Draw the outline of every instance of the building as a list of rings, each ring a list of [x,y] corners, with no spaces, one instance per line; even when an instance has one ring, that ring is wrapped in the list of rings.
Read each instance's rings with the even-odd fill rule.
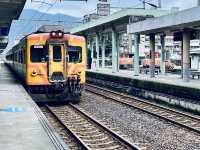
[[[196,48],[198,49],[191,49],[190,52],[191,68],[191,69],[200,70],[200,48]]]

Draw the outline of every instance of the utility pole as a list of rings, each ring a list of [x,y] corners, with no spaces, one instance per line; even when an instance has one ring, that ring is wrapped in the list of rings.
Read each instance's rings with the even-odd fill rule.
[[[162,7],[161,0],[158,0],[158,8],[161,8]],[[199,1],[200,1],[200,0],[197,0]]]
[[[145,0],[143,0],[143,7],[145,10]]]

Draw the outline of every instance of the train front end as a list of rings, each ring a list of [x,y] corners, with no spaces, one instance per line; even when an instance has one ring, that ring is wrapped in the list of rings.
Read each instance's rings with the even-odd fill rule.
[[[57,98],[71,100],[75,102],[79,101],[82,94],[84,90],[85,80],[86,53],[85,39],[83,37],[71,35],[69,34],[65,34],[61,31],[51,31],[53,32],[45,33],[33,34],[28,37],[28,47],[27,58],[29,58],[27,64],[27,78],[26,80],[27,84],[30,88],[31,92],[44,92],[48,98]]]

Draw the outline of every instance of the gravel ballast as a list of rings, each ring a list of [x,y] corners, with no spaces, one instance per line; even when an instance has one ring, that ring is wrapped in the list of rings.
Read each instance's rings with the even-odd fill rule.
[[[86,93],[79,105],[82,108],[94,117],[102,121],[107,124],[112,128],[119,130],[122,134],[127,136],[128,139],[132,142],[147,148],[145,149],[162,150],[176,150],[174,149],[183,150],[200,150],[200,135],[196,133],[192,132],[188,130],[167,122],[156,117],[150,115],[139,110],[131,108],[127,106],[111,101],[90,93]]]

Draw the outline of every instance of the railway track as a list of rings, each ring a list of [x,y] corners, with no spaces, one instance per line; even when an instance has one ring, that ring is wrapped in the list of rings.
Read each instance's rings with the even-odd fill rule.
[[[76,139],[71,133],[65,126],[64,124],[59,121],[58,120],[49,110],[46,106],[42,106],[44,107],[40,107],[40,108],[52,126],[61,137],[66,144],[67,144],[70,149],[75,150],[80,150],[84,149],[84,148],[81,143],[76,140]]]
[[[145,101],[135,97],[120,93],[110,90],[104,88],[89,84],[87,84],[86,87],[86,91],[87,91],[100,96],[106,99],[112,100],[119,103],[124,104],[130,107],[135,108],[139,110],[141,110],[147,113],[165,120],[172,123],[188,129],[188,130],[193,131],[199,134],[200,134],[200,118],[178,111],[168,108],[149,102]]]
[[[139,148],[122,137],[96,120],[90,116],[85,112],[76,106],[71,104],[63,106],[46,106],[46,110],[54,117],[54,120],[56,120],[72,135],[74,139],[76,139],[83,149],[92,150],[139,150]]]

